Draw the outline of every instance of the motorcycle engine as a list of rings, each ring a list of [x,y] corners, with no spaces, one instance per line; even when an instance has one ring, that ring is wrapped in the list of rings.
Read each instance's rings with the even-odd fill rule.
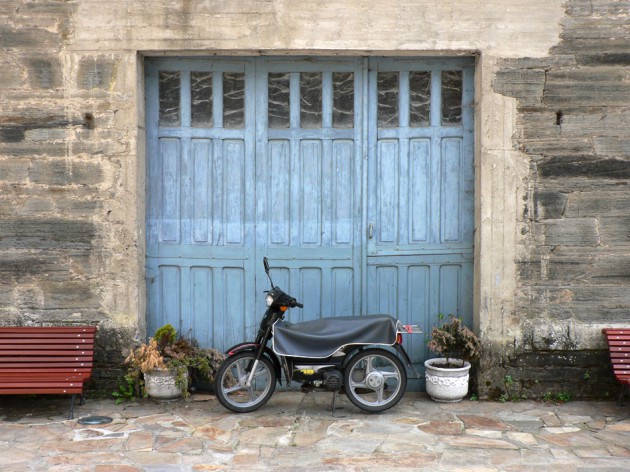
[[[322,380],[326,389],[333,391],[337,391],[342,387],[343,383],[343,375],[340,371],[336,369],[328,370],[323,372]]]

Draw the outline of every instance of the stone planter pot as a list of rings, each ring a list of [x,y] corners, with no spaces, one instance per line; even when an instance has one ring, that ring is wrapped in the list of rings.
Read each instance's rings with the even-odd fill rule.
[[[177,384],[177,372],[174,370],[154,370],[144,374],[145,388],[148,396],[154,398],[162,400],[173,399],[180,397],[182,393],[181,389]],[[187,371],[184,375],[184,380],[187,385]]]
[[[440,402],[460,402],[468,392],[470,363],[465,361],[464,367],[458,368],[449,368],[437,367],[436,365],[447,363],[445,358],[436,358],[425,361],[426,375],[426,390],[433,400]],[[454,361],[461,363],[461,360]]]

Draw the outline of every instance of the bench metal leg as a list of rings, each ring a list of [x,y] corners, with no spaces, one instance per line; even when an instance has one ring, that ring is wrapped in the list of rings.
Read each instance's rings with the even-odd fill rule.
[[[81,393],[79,405],[82,406],[85,404],[85,397],[83,393]]]
[[[70,405],[70,410],[68,418],[68,420],[70,420],[74,419],[74,403],[76,394],[72,394],[71,396]]]

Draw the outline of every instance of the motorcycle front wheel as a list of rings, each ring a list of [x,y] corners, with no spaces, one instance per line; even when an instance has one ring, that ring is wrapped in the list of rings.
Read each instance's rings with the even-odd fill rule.
[[[351,358],[345,369],[344,379],[346,395],[353,404],[364,410],[372,412],[379,412],[389,409],[398,403],[406,390],[407,380],[406,370],[397,356],[383,349],[368,349],[360,352]]]
[[[266,403],[272,395],[275,389],[276,375],[271,362],[267,357],[263,356],[256,367],[250,386],[246,384],[256,359],[256,352],[244,352],[227,358],[217,372],[215,384],[215,393],[220,403],[225,407],[235,412],[241,413],[254,411]]]

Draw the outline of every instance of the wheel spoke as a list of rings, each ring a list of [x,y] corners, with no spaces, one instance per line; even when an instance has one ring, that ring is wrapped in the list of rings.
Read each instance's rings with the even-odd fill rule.
[[[240,384],[240,381],[244,374],[244,371],[240,361],[237,361],[235,365],[237,370],[237,380]]]
[[[393,372],[381,371],[381,373],[383,376],[385,380],[393,378],[399,380],[400,380],[400,373],[396,371]]]
[[[379,404],[383,403],[383,396],[384,390],[383,385],[380,385],[382,386],[375,390],[376,394],[377,394],[377,398],[376,402]]]
[[[375,358],[373,356],[369,356],[365,358],[366,365],[365,370],[366,376],[374,370],[374,368],[372,364],[372,360]]]
[[[248,388],[249,394],[249,400],[252,401],[256,399],[255,383],[253,381]]]
[[[227,388],[222,391],[226,394],[228,394],[233,393],[242,389],[242,387],[238,384],[232,387],[228,388]]]
[[[253,379],[254,379],[263,375],[266,375],[267,373],[265,369],[263,368],[259,368],[261,369],[254,373]]]
[[[351,381],[350,386],[352,388],[364,388],[372,390],[374,390],[366,384],[365,380],[361,382],[357,382]]]

